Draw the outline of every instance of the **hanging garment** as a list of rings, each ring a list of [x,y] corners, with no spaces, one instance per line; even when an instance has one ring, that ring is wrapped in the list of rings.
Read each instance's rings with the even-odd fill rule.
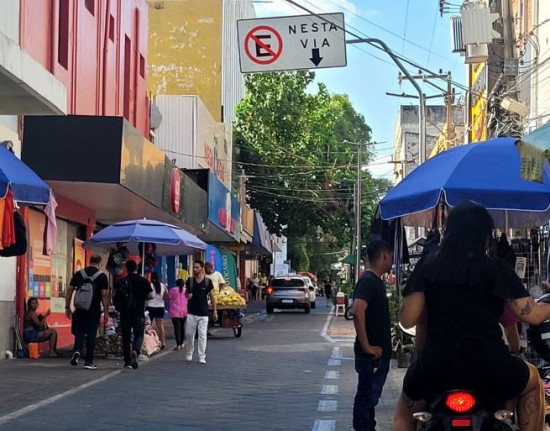
[[[46,255],[52,255],[57,253],[57,249],[58,231],[55,211],[58,205],[55,199],[53,192],[50,191],[50,199],[44,210],[47,218],[46,233],[45,249],[44,251]]]
[[[0,256],[7,257],[23,255],[27,252],[27,243],[26,228],[22,218],[16,210],[12,215],[14,227],[15,239],[15,243],[12,245],[1,250],[0,251]]]
[[[13,193],[10,187],[6,195],[5,202],[5,208],[3,216],[2,243],[3,247],[6,248],[16,243],[14,221],[14,210]]]

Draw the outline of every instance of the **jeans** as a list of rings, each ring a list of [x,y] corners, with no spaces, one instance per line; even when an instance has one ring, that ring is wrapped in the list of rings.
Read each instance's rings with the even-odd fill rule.
[[[176,341],[176,345],[179,346],[183,345],[184,343],[185,328],[186,318],[172,318],[172,321],[174,329],[174,333]]]
[[[375,407],[378,403],[389,369],[390,359],[375,359],[368,357],[356,357],[355,362],[355,368],[358,375],[358,380],[357,391],[354,399],[353,414],[353,428],[357,431],[374,431],[376,426],[375,415]]]
[[[72,316],[71,330],[75,338],[73,352],[77,352],[82,353],[82,349],[84,345],[84,340],[86,337],[86,348],[85,363],[89,364],[93,364],[96,337],[101,315],[98,313],[91,314],[86,311],[76,310]]]
[[[195,341],[195,334],[198,329],[198,355],[199,359],[205,359],[206,355],[207,335],[207,330],[209,318],[208,316],[199,316],[188,314],[185,329],[185,349],[188,354],[193,354]]]
[[[139,357],[144,337],[144,315],[136,315],[129,313],[131,314],[121,314],[121,323],[122,337],[124,361],[125,365],[129,365],[131,361],[131,354],[133,350]],[[133,333],[133,341],[132,338],[132,331]]]

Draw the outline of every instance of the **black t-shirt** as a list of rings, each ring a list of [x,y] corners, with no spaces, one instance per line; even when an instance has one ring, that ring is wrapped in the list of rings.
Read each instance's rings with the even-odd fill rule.
[[[89,310],[83,310],[78,309],[74,312],[82,313],[86,313],[97,314],[101,313],[101,306],[102,290],[109,290],[107,274],[103,273],[94,280],[95,286],[94,290],[94,294],[91,305]],[[70,282],[70,286],[73,286],[74,288],[78,287],[81,282],[83,278],[82,274],[78,270],[73,276]],[[93,266],[87,266],[84,270],[89,277],[91,277],[100,270]]]
[[[134,309],[131,310],[137,314],[141,313],[140,315],[144,313],[145,307],[145,303],[149,296],[149,295],[153,290],[149,281],[143,277],[135,273],[131,273],[124,279],[118,281],[117,284],[121,283],[125,283],[127,279],[132,288],[133,302]]]
[[[208,307],[208,297],[209,293],[213,288],[212,280],[205,278],[199,283],[194,277],[190,277],[186,282],[186,288],[189,296],[192,292],[193,296],[188,301],[188,313],[197,316],[208,316],[209,312]]]
[[[502,332],[498,324],[506,299],[516,299],[530,296],[514,271],[504,260],[485,258],[481,260],[477,259],[475,263],[475,281],[471,281],[466,284],[442,284],[431,280],[429,267],[433,264],[433,257],[429,256],[418,262],[406,285],[403,293],[405,297],[413,292],[424,292],[428,319],[428,341],[444,343],[455,342],[459,340],[478,338],[487,341],[502,342]]]
[[[381,279],[370,271],[365,271],[358,281],[354,291],[354,299],[364,299],[368,304],[365,314],[367,336],[370,345],[382,347],[384,360],[391,357],[391,326],[388,300],[385,287]],[[354,347],[355,355],[359,357],[372,357],[363,350],[357,337],[356,338]]]
[[[324,289],[325,295],[326,297],[330,297],[332,294],[332,287],[331,283],[327,283],[324,285]]]

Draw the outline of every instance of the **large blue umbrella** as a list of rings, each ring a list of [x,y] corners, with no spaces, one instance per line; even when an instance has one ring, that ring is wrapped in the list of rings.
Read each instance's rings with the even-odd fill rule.
[[[31,204],[48,204],[50,197],[50,192],[51,188],[30,168],[10,151],[3,146],[0,146],[0,197],[5,197],[9,187],[11,187],[13,194],[13,199],[20,203]]]
[[[457,147],[438,154],[421,165],[388,192],[380,203],[380,214],[382,219],[387,220],[401,217],[404,225],[432,227],[437,205],[454,206],[465,200],[473,200],[483,205],[490,210],[497,227],[529,227],[538,226],[548,223],[550,215],[550,179],[548,162],[544,164],[542,183],[523,180],[520,175],[520,156],[515,146],[517,139],[511,138],[497,138],[488,141]]]
[[[140,243],[152,243],[156,245],[156,254],[161,256],[180,255],[192,254],[193,252],[206,249],[207,244],[194,235],[187,231],[174,225],[155,220],[141,219],[119,222],[107,227],[94,234],[91,238],[84,242],[84,247],[92,249],[107,250],[116,243],[121,242],[126,243],[130,251],[137,254]]]

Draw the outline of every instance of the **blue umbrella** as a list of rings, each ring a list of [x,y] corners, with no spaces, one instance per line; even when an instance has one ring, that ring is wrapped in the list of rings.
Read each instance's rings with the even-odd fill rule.
[[[489,141],[457,147],[438,154],[417,168],[402,181],[390,190],[380,203],[380,214],[382,219],[387,220],[401,217],[404,225],[432,227],[437,206],[442,203],[451,207],[465,200],[473,200],[483,205],[490,210],[497,227],[531,227],[547,224],[550,216],[550,179],[548,162],[544,164],[542,183],[523,180],[520,175],[520,156],[515,146],[517,139],[511,138],[496,138]]]
[[[168,224],[160,221],[144,219],[139,220],[123,221],[109,226],[94,234],[91,238],[84,242],[84,247],[92,249],[107,250],[113,245],[118,242],[122,242],[126,243],[130,251],[136,254],[138,253],[140,243],[152,243],[156,245],[156,254],[162,256],[184,255],[191,254],[196,251],[206,249],[207,244],[191,233],[174,225]],[[146,247],[142,247],[143,253]]]
[[[31,204],[48,204],[50,197],[50,192],[51,188],[31,169],[21,160],[10,151],[4,147],[0,145],[0,197],[5,197],[9,187],[11,187],[13,194],[13,198],[20,203]]]

